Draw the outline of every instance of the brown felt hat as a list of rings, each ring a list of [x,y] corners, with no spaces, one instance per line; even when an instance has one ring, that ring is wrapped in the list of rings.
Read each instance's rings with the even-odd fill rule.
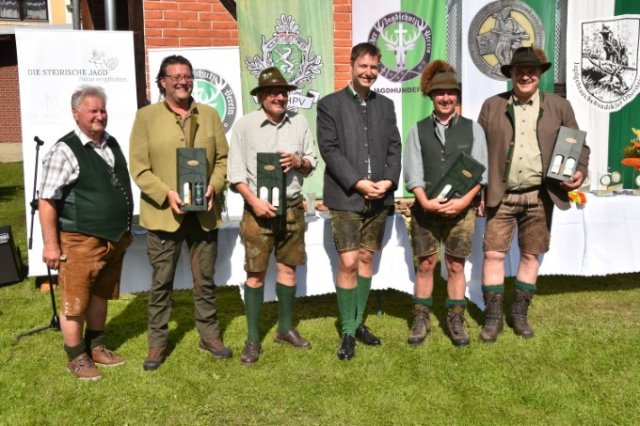
[[[551,66],[552,64],[548,62],[544,62],[536,53],[535,49],[532,47],[519,47],[513,54],[510,64],[501,66],[501,71],[504,76],[511,78],[511,73],[514,66],[535,66],[540,67],[543,73],[547,71]]]
[[[261,90],[267,88],[284,88],[289,91],[298,89],[296,85],[290,85],[282,75],[279,69],[275,67],[271,67],[263,70],[261,72],[258,79],[258,86],[251,90],[250,94],[254,96]]]

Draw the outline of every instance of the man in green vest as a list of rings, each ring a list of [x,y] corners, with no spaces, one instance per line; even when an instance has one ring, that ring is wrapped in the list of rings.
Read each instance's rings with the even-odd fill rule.
[[[476,123],[455,113],[461,91],[454,69],[446,62],[438,60],[426,66],[421,75],[421,90],[424,96],[430,96],[435,109],[430,116],[418,122],[409,133],[404,156],[404,175],[406,186],[416,197],[412,208],[411,231],[413,252],[418,261],[413,298],[413,322],[408,340],[410,345],[420,345],[430,332],[430,315],[434,282],[434,271],[438,258],[441,240],[444,245],[444,257],[448,273],[447,288],[447,329],[453,344],[459,347],[469,345],[469,338],[464,326],[464,314],[467,303],[465,298],[466,282],[464,271],[465,258],[470,255],[476,212],[474,200],[486,182],[486,170],[480,181],[467,192],[459,197],[444,198],[440,196],[428,198],[429,189],[441,179],[462,153],[470,155],[486,168],[487,160],[486,140],[482,128]]]
[[[97,380],[102,377],[95,364],[110,367],[125,364],[125,359],[106,348],[104,333],[109,299],[116,299],[119,295],[120,275],[125,251],[132,241],[130,230],[133,205],[130,180],[125,158],[116,140],[105,131],[107,123],[106,96],[101,87],[83,86],[73,93],[71,100],[72,111],[77,127],[58,141],[44,158],[38,208],[44,243],[43,260],[49,269],[59,269],[61,304],[60,320],[69,369],[80,380]]]

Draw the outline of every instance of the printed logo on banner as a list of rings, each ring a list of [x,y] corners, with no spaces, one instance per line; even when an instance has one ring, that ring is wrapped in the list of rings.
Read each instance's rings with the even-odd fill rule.
[[[413,14],[406,12],[395,12],[384,16],[375,23],[368,36],[368,41],[378,46],[383,54],[379,72],[381,76],[392,82],[402,82],[411,80],[419,76],[422,70],[430,60],[432,45],[432,30],[425,20]],[[389,56],[386,52],[392,52]]]
[[[535,45],[544,47],[544,28],[541,20],[532,8],[523,2],[515,0],[495,1],[484,6],[474,17],[470,25],[468,39],[468,44],[470,55],[474,63],[483,74],[496,80],[508,80],[500,71],[501,65],[508,65],[511,61],[512,54],[517,48]]]
[[[299,108],[309,109],[320,99],[320,92],[312,89],[308,90],[307,94],[303,94],[302,89],[309,84],[321,71],[323,65],[321,56],[312,52],[312,39],[310,35],[306,41],[300,36],[300,29],[293,16],[282,14],[276,21],[275,30],[269,40],[262,34],[262,54],[255,55],[253,58],[247,57],[245,63],[249,72],[257,79],[262,70],[271,67],[277,67],[290,84],[297,86],[298,90],[290,92],[289,96],[288,109],[295,110]]]
[[[638,75],[638,58],[640,50],[640,16],[631,17],[627,15],[623,17],[583,22],[581,28],[581,61],[573,63],[573,74],[572,78],[581,96],[591,104],[600,109],[613,112],[619,110],[635,98],[640,90],[640,79]]]
[[[35,77],[70,77],[84,83],[102,84],[113,83],[124,83],[128,82],[128,76],[120,76],[116,73],[119,63],[118,57],[105,51],[93,48],[86,54],[87,62],[87,66],[71,67],[65,68],[61,67],[51,68],[27,68],[27,75]]]
[[[225,132],[229,130],[234,123],[237,111],[237,107],[235,94],[229,83],[221,76],[207,69],[194,69],[193,73],[194,75],[193,96],[196,101],[210,106],[216,109],[223,123]]]

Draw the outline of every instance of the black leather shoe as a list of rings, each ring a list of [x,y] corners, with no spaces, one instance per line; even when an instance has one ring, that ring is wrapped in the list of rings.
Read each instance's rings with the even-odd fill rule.
[[[367,326],[362,323],[357,327],[355,335],[356,338],[363,343],[370,346],[380,346],[381,342],[379,338],[370,332]]]
[[[355,354],[355,340],[354,336],[347,334],[343,334],[341,344],[337,352],[338,358],[341,360],[350,360]]]

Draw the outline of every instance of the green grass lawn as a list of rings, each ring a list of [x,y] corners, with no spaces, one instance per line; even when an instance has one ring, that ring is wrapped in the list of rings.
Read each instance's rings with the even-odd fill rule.
[[[246,335],[244,311],[237,287],[224,287],[219,290],[218,306],[225,342],[235,351],[232,359],[219,361],[198,350],[198,338],[193,321],[191,291],[176,291],[171,324],[169,357],[159,370],[147,373],[140,367],[146,353],[146,294],[126,295],[109,305],[107,344],[128,359],[124,366],[103,370],[103,379],[96,383],[80,383],[67,370],[60,332],[49,330],[15,341],[17,333],[48,324],[52,316],[49,295],[36,289],[33,277],[15,285],[0,287],[0,424],[48,424],[163,425],[222,424],[327,425],[340,424],[371,425],[404,424],[595,425],[640,424],[640,273],[605,277],[541,277],[530,316],[537,335],[529,341],[516,337],[508,326],[495,344],[482,344],[478,338],[483,314],[471,304],[467,321],[472,340],[470,347],[456,350],[445,335],[444,283],[438,279],[433,332],[422,346],[416,348],[406,345],[410,311],[410,295],[394,291],[373,292],[367,324],[384,340],[381,348],[358,347],[354,360],[340,363],[335,353],[339,343],[335,295],[297,299],[296,305],[297,327],[313,344],[312,350],[298,350],[273,343],[278,305],[267,303],[263,311],[264,353],[256,366],[242,366],[238,360]],[[26,240],[21,163],[0,164],[0,225],[11,224],[16,241],[26,259]],[[377,294],[382,300],[383,315],[372,313]]]

